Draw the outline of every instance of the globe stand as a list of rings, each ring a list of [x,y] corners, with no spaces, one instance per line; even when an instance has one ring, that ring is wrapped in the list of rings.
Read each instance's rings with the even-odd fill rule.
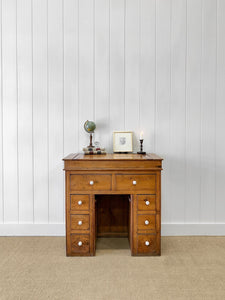
[[[92,142],[93,136],[93,134],[96,127],[95,123],[92,121],[87,120],[84,124],[84,128],[86,132],[90,134],[90,143],[87,147],[88,151],[94,151],[95,149],[95,145],[94,147]]]
[[[92,141],[93,137],[91,132],[90,135],[90,143],[88,147],[87,145],[87,148],[91,148],[94,149],[95,147],[94,145],[93,147]]]

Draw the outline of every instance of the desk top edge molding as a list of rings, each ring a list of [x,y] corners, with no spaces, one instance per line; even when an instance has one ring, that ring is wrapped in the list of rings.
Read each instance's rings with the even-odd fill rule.
[[[148,160],[161,161],[164,159],[162,158],[157,155],[153,153],[148,153],[145,155],[137,154],[133,153],[129,154],[120,154],[112,153],[104,155],[85,155],[82,153],[72,153],[63,158],[64,161],[70,160],[74,161],[75,160],[98,161],[117,160],[119,161],[124,160],[131,160],[144,161]]]

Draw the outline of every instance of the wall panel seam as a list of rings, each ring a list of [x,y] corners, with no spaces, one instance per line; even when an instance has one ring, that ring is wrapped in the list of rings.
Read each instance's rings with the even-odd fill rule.
[[[200,72],[200,198],[199,217],[199,223],[202,219],[201,209],[202,205],[202,77],[203,53],[203,0],[201,0],[201,53]]]
[[[216,119],[217,107],[217,103],[218,97],[217,99],[218,80],[218,0],[216,0],[216,49],[215,68],[215,107],[214,134],[214,171],[215,169],[214,178],[214,184],[215,188],[214,192],[214,221],[216,224],[217,218],[216,214],[217,208],[217,192],[216,188],[217,174],[217,158],[216,154],[217,150],[216,135],[217,137],[216,130],[217,124]]]
[[[123,130],[127,130],[126,125],[126,0],[124,0],[124,32],[123,30],[124,34],[124,59],[123,57],[124,61],[124,85],[123,89],[124,87],[123,93],[124,91],[124,112],[123,110],[124,116],[124,126]]]
[[[49,40],[48,42],[49,36],[49,18],[48,14],[49,10],[49,0],[47,0],[46,3],[46,9],[47,27],[46,37],[47,41],[47,149],[48,171],[47,169],[48,175],[48,224],[49,222],[50,213],[49,210],[50,206],[49,199],[50,201],[49,184],[50,179],[49,176],[49,172],[50,168],[49,163]]]
[[[77,88],[78,106],[77,108],[78,112],[78,127],[78,149],[80,149],[80,137],[79,133],[80,117],[80,113],[79,115],[80,109],[80,82],[79,78],[80,70],[79,71],[80,65],[80,47],[79,43],[80,39],[80,28],[79,24],[80,20],[80,11],[79,13],[80,8],[79,1],[81,0],[77,0],[77,65],[78,63],[77,70]]]
[[[95,93],[96,87],[95,89],[96,81],[95,75],[96,77],[95,70],[96,72],[95,63],[96,63],[95,60],[95,0],[93,0],[93,119],[95,122],[96,114],[96,108],[95,97]]]
[[[140,90],[141,82],[141,62],[140,64],[141,56],[141,1],[139,1],[138,4],[138,27],[139,25],[138,32],[138,39],[139,43],[138,48],[138,93],[139,97],[138,108],[139,109],[138,114],[138,124],[140,130],[142,124],[141,123],[141,108],[140,110],[141,104],[141,94]]]
[[[169,57],[170,61],[169,62],[169,69],[170,67],[169,74],[170,78],[169,79],[169,113],[168,111],[169,116],[169,120],[168,124],[169,128],[169,147],[168,147],[171,152],[172,148],[172,134],[171,113],[172,93],[173,73],[172,75],[173,70],[172,65],[172,32],[173,28],[172,24],[173,10],[172,12],[173,6],[173,0],[170,0],[170,25],[169,23],[170,29],[170,38],[169,36],[170,41],[169,52],[170,50]],[[173,191],[168,183],[168,179],[167,180],[166,187],[166,191],[171,198],[172,198],[171,195],[173,196]],[[169,178],[171,174],[171,168],[170,161],[168,158],[168,178]],[[171,221],[171,215],[168,214],[168,220],[170,219]]]
[[[186,221],[186,215],[185,210],[186,212],[186,207],[187,195],[186,197],[187,189],[187,116],[188,108],[187,110],[188,105],[187,96],[187,58],[188,40],[188,18],[187,1],[189,0],[186,0],[185,4],[186,14],[186,38],[185,57],[185,148],[184,153],[185,165],[185,169],[184,173],[185,177],[185,186],[184,191],[185,189],[184,206],[184,224]]]
[[[33,85],[34,87],[33,80],[33,60],[33,35],[34,37],[33,30],[33,0],[31,0],[31,49],[32,63],[31,61],[32,67],[31,65],[32,71],[32,85],[31,89],[32,97],[32,184],[33,204],[33,223],[35,222],[34,205],[34,98]]]
[[[111,94],[111,86],[110,82],[111,78],[110,76],[111,68],[110,70],[111,64],[110,59],[111,51],[110,53],[111,41],[111,31],[110,33],[111,29],[111,0],[107,0],[109,1],[109,10],[108,14],[109,12],[108,18],[109,16],[109,41],[108,39],[109,44],[109,48],[108,52],[109,58],[109,78],[108,76],[109,82],[108,99],[108,116],[109,124],[111,124],[111,118],[110,109],[111,97],[110,92]],[[110,145],[111,136],[109,135],[108,134],[108,138],[109,140],[108,145]]]
[[[77,50],[76,57],[77,70],[76,73],[76,86],[77,92],[76,90],[77,104],[77,112],[76,116],[77,126],[77,149],[79,149],[79,0],[76,0],[76,15],[77,19],[76,26],[76,35],[77,33],[76,42],[76,52]]]
[[[19,0],[16,0],[16,41],[16,107],[16,115],[17,121],[16,119],[17,133],[17,138],[16,136],[17,142],[16,140],[17,146],[17,187],[17,211],[18,217],[17,215],[18,221],[19,224],[20,222],[20,217],[19,213],[20,203],[20,195],[19,176],[19,170],[20,166],[19,161],[19,130],[18,132],[19,124],[19,114],[18,107],[19,103],[18,92],[18,3],[17,1]]]
[[[62,112],[63,120],[63,128],[62,132],[63,136],[63,146],[62,144],[63,150],[63,158],[65,155],[64,151],[65,147],[65,58],[64,60],[65,52],[65,42],[64,31],[65,33],[64,20],[64,0],[62,0],[62,65],[63,63],[62,71],[63,75],[62,73],[62,94],[63,100],[62,98],[63,104],[62,102],[63,114]],[[63,201],[63,214],[62,218],[65,223],[65,201]],[[62,183],[63,195],[65,195],[65,189],[64,180],[64,176],[62,176]]]
[[[154,123],[154,152],[156,152],[157,146],[156,148],[157,140],[156,136],[157,132],[157,104],[158,106],[157,98],[158,94],[157,96],[157,4],[157,0],[155,0],[155,107],[154,116],[155,114]]]
[[[1,1],[1,18],[0,22],[1,26],[1,148],[2,148],[1,150],[2,170],[1,169],[2,175],[2,192],[1,190],[2,196],[2,222],[4,225],[4,171],[3,173],[4,168],[3,151],[3,58],[2,49],[3,51],[2,42],[3,42],[2,35],[3,30],[2,29],[2,19],[3,15],[2,10],[2,0]]]

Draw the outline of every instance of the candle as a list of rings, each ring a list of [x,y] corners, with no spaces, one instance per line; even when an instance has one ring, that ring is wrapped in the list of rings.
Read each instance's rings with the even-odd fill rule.
[[[140,136],[140,140],[144,139],[143,138],[143,131],[141,131]]]

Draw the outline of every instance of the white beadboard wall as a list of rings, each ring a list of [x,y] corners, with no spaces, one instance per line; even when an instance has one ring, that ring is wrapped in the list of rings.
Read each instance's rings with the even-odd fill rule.
[[[140,130],[144,131],[144,146],[146,151],[155,152],[164,158],[162,180],[162,235],[225,235],[225,25],[225,0],[1,0],[0,56],[1,60],[0,85],[1,100],[0,115],[0,235],[65,235],[64,214],[64,178],[62,157],[70,153],[80,151],[88,142],[88,137],[83,128],[83,124],[87,119],[94,120],[97,125],[95,137],[108,151],[112,152],[112,131],[117,130],[132,130],[135,134],[135,150]]]

